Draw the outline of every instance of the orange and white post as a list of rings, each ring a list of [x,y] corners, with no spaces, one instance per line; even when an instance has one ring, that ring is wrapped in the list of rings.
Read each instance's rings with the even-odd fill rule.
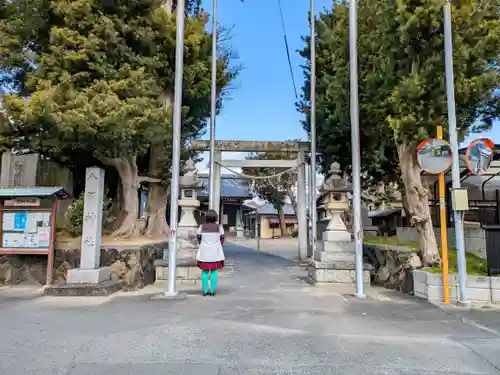
[[[443,300],[444,304],[450,304],[449,285],[448,252],[447,227],[445,193],[445,172],[441,172],[438,177],[439,193],[440,221],[441,236],[442,262],[443,286]],[[443,126],[437,126],[437,139],[443,139]]]

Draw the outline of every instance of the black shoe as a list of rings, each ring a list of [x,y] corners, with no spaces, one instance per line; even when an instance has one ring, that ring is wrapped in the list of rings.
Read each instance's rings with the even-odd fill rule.
[[[216,295],[215,292],[210,292],[209,295],[211,296],[215,296]]]
[[[209,292],[205,293],[206,292],[203,292],[203,296],[207,296],[211,295]]]

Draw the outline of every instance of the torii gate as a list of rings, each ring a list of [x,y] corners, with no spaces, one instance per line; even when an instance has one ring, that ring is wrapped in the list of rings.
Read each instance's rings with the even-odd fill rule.
[[[220,205],[221,167],[232,168],[241,168],[245,167],[262,168],[297,168],[297,212],[299,247],[299,260],[306,260],[308,253],[308,241],[307,236],[308,232],[306,208],[306,161],[305,157],[309,149],[309,142],[295,141],[248,141],[226,140],[220,140],[215,142],[215,166],[214,171],[210,171],[215,175],[214,203],[217,211],[219,211]],[[222,160],[221,156],[222,152],[292,152],[297,153],[297,159],[293,160]],[[210,141],[199,140],[195,140],[191,142],[191,149],[199,151],[210,151]]]

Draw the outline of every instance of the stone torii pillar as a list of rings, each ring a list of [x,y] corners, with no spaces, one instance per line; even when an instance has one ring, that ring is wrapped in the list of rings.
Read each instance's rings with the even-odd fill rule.
[[[298,236],[298,246],[299,260],[304,262],[307,258],[308,248],[308,232],[306,208],[306,198],[305,157],[305,151],[302,150],[298,152],[297,182],[297,204]]]

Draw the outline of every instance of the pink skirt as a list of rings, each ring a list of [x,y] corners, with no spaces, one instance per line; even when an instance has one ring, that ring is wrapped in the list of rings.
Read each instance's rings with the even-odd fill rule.
[[[224,267],[224,260],[220,261],[212,262],[204,262],[198,261],[198,267],[202,270],[207,271],[211,271],[220,269]]]

